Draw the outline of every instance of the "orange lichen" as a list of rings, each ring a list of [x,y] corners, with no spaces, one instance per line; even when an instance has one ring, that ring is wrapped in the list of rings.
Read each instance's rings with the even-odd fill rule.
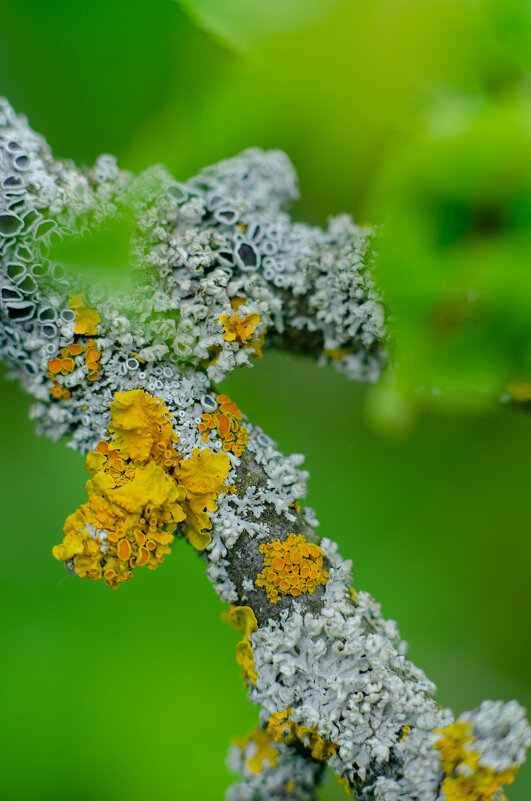
[[[53,399],[60,400],[68,399],[71,395],[70,391],[62,386],[58,376],[65,376],[73,372],[75,368],[82,366],[82,361],[75,359],[83,354],[87,371],[87,380],[92,382],[98,380],[99,374],[101,354],[92,338],[83,345],[78,342],[74,342],[61,349],[59,357],[53,357],[48,363],[48,377],[52,382],[52,387],[49,394]],[[77,310],[84,296],[71,296],[70,306]]]
[[[56,378],[56,376],[60,374],[64,376],[72,372],[75,368],[75,360],[70,356],[67,348],[63,348],[61,352],[61,358],[56,357],[52,358],[48,363],[49,376],[52,380]]]
[[[441,752],[441,765],[446,776],[443,782],[442,787],[447,801],[490,801],[502,785],[512,783],[518,768],[513,768],[506,771],[499,772],[479,764],[479,755],[471,747],[474,742],[470,723],[457,721],[442,729],[436,731],[444,736],[435,743],[434,747]]]
[[[223,444],[223,450],[233,452],[237,457],[242,454],[248,442],[248,433],[246,428],[241,425],[242,414],[238,407],[229,396],[220,394],[216,398],[219,405],[215,412],[203,414],[198,427],[204,442],[208,442],[209,431],[216,430]]]
[[[52,358],[48,363],[48,368],[51,373],[55,375],[61,372],[62,368],[62,364],[61,360],[57,358]]]
[[[282,711],[277,711],[268,721],[267,731],[271,738],[276,742],[283,742],[289,745],[293,743],[297,740],[310,750],[312,758],[321,761],[325,761],[338,752],[338,745],[323,739],[315,727],[308,727],[302,724],[288,719],[294,707],[290,707]]]
[[[91,339],[87,342],[84,350],[85,362],[88,371],[87,380],[92,381],[97,380],[99,374],[101,354],[96,345],[95,340]]]
[[[269,600],[273,603],[277,603],[280,595],[298,596],[302,593],[312,594],[318,586],[325,585],[328,579],[328,572],[323,569],[323,553],[320,547],[307,541],[304,536],[291,533],[283,542],[278,539],[266,544],[260,545],[259,550],[264,556],[263,568],[255,580],[256,585],[265,589]]]
[[[259,677],[255,670],[254,657],[251,644],[248,639],[250,634],[254,633],[258,628],[256,617],[251,607],[245,606],[232,606],[222,613],[222,620],[228,623],[240,633],[244,638],[238,643],[236,653],[236,659],[238,663],[243,669],[241,674],[246,684],[250,681],[254,685]]]
[[[117,394],[110,406],[111,418],[108,428],[112,441],[102,440],[86,457],[86,467],[91,477],[87,483],[88,501],[65,520],[63,542],[52,550],[54,557],[62,561],[72,561],[77,574],[95,579],[103,576],[108,585],[114,588],[131,577],[133,568],[144,566],[154,570],[169,552],[177,525],[182,522],[187,538],[197,547],[196,541],[208,542],[211,536],[202,530],[212,526],[207,511],[216,509],[215,499],[225,488],[223,483],[228,474],[230,463],[226,454],[195,450],[192,458],[184,460],[173,448],[178,439],[172,428],[170,413],[161,400],[142,390],[133,390]]]

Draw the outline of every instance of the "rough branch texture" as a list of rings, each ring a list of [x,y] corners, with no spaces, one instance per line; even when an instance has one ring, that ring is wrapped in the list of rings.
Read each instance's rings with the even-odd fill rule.
[[[141,567],[158,568],[176,536],[185,536],[205,561],[206,573],[222,601],[232,604],[224,617],[243,634],[237,653],[251,701],[260,707],[260,727],[231,747],[230,764],[243,773],[243,780],[228,791],[231,801],[312,799],[326,761],[355,798],[382,801],[501,798],[497,788],[513,779],[531,739],[523,709],[516,703],[489,702],[457,719],[434,701],[435,685],[408,658],[394,621],[385,621],[370,594],[351,590],[351,562],[342,559],[334,543],[316,534],[314,512],[299,505],[306,491],[301,455],[283,456],[262,429],[246,420],[234,402],[214,387],[228,372],[259,357],[263,346],[282,344],[330,361],[350,378],[375,381],[385,361],[383,309],[370,272],[371,231],[358,228],[347,215],[331,220],[327,231],[292,222],[282,207],[297,196],[296,176],[285,154],[252,150],[207,169],[183,185],[158,167],[139,177],[119,171],[113,158],[103,155],[91,170],[54,160],[46,144],[6,102],[0,102],[0,206],[1,314],[0,353],[10,372],[36,399],[32,413],[39,434],[63,438],[87,455],[88,502],[66,519],[63,541],[53,554],[79,576],[102,580],[115,589]],[[130,245],[128,281],[114,294],[75,267],[78,254],[125,231]]]

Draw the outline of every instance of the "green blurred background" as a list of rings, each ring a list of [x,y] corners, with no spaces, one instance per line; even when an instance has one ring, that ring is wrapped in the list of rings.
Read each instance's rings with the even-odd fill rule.
[[[414,231],[425,194],[450,208],[451,224],[461,217],[464,201],[452,206],[445,157],[455,174],[486,133],[483,125],[463,146],[447,121],[468,116],[490,120],[501,109],[526,107],[521,85],[531,55],[527,2],[384,0],[378,2],[213,0],[135,0],[62,0],[2,4],[0,30],[0,90],[49,140],[57,155],[91,163],[100,152],[116,153],[122,166],[138,170],[160,161],[182,180],[206,164],[252,145],[285,148],[299,170],[302,196],[294,211],[299,219],[325,224],[327,214],[348,211],[360,222],[382,222],[386,205]],[[230,779],[223,762],[229,739],[253,727],[257,712],[247,703],[234,656],[237,635],[220,622],[220,606],[196,554],[181,541],[157,573],[140,573],[117,592],[71,577],[50,557],[66,515],[85,499],[83,458],[60,445],[35,438],[28,417],[29,399],[3,378],[0,421],[2,442],[1,680],[1,796],[14,801],[121,801],[220,798]],[[322,533],[338,540],[343,554],[354,558],[355,587],[367,589],[382,603],[384,615],[398,619],[412,656],[439,686],[441,702],[460,712],[487,698],[516,699],[531,708],[529,476],[531,417],[521,409],[489,402],[471,403],[466,389],[446,407],[428,402],[411,412],[412,402],[356,386],[302,358],[269,352],[261,364],[226,379],[222,388],[287,451],[305,451],[311,478],[308,502],[317,510]],[[391,224],[388,250],[401,266],[399,282],[382,261],[381,280],[393,300],[407,365],[405,384],[440,378],[433,349],[418,350],[430,309],[416,291],[417,269],[437,269],[448,240],[423,242],[424,251],[411,254]],[[515,377],[525,377],[531,350],[525,340],[528,307],[514,313],[494,307],[489,325],[462,349],[445,338],[440,362],[459,388],[495,334],[500,346],[492,350],[492,391],[507,378],[500,366],[509,363]],[[507,280],[501,294],[512,301],[526,285],[521,268],[517,224],[495,232]],[[525,169],[518,169],[503,197],[504,207],[528,208]],[[441,169],[420,180],[433,145],[433,129],[445,143]],[[531,768],[524,767],[507,796],[513,801],[530,798]],[[330,776],[320,795],[323,801],[345,797]],[[457,261],[469,270],[467,238]],[[502,125],[514,125],[514,115],[503,115]],[[518,138],[519,154],[528,146]]]

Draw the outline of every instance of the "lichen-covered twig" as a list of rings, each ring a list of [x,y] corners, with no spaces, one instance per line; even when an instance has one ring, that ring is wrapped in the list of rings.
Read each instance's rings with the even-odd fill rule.
[[[488,702],[456,719],[434,701],[434,685],[407,658],[395,622],[382,619],[378,605],[368,593],[351,590],[351,563],[342,559],[331,539],[318,537],[313,511],[299,506],[306,490],[301,455],[283,456],[261,428],[246,420],[235,402],[215,387],[228,372],[261,356],[262,346],[281,345],[314,354],[355,379],[375,381],[386,359],[382,304],[370,273],[372,231],[358,228],[347,215],[331,220],[327,231],[293,222],[282,208],[297,195],[295,173],[285,154],[252,150],[207,169],[183,185],[159,168],[138,177],[119,171],[113,158],[103,155],[91,170],[54,160],[45,142],[3,101],[0,106],[0,208],[1,314],[0,353],[12,375],[36,398],[32,413],[39,433],[58,439],[64,436],[87,456],[87,501],[69,516],[53,555],[78,576],[100,579],[115,589],[141,568],[157,569],[178,535],[198,550],[217,594],[230,605],[223,616],[242,633],[236,654],[251,701],[260,707],[260,726],[232,746],[229,763],[243,772],[243,781],[229,789],[231,801],[312,799],[326,762],[354,797],[381,801],[492,800],[502,784],[511,782],[530,742],[530,728],[518,703]],[[125,226],[130,250],[128,279],[113,293],[75,266],[77,254]]]

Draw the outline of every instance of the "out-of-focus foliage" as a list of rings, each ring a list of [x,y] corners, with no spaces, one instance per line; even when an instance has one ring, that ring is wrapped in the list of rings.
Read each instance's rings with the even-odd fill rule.
[[[395,361],[394,381],[377,388],[371,397],[376,403],[394,397],[389,414],[401,408],[405,398],[415,401],[480,406],[499,397],[512,380],[525,380],[531,373],[531,328],[529,321],[531,286],[528,269],[531,235],[531,97],[529,91],[529,62],[531,54],[531,20],[529,4],[520,2],[477,2],[470,36],[458,36],[465,53],[466,81],[435,87],[403,137],[394,141],[386,156],[373,189],[372,213],[383,225],[378,245],[381,282],[391,311],[391,329],[396,340],[391,348]]]
[[[378,244],[380,275],[391,312],[391,327],[397,343],[392,348],[397,364],[398,385],[403,392],[458,403],[484,404],[486,399],[499,397],[511,380],[531,376],[531,276],[527,267],[531,258],[531,104],[518,95],[497,102],[487,97],[447,97],[423,119],[423,125],[390,159],[378,190],[378,208],[385,221]]]
[[[327,185],[323,167],[351,182],[340,202],[372,222],[384,223],[379,244],[382,255],[380,279],[392,313],[393,355],[398,361],[398,389],[408,405],[418,400],[478,405],[501,394],[509,381],[531,375],[528,271],[531,195],[529,62],[531,58],[531,18],[528,4],[519,0],[460,1],[383,0],[377,3],[350,2],[332,6],[318,24],[272,37],[264,11],[264,37],[257,43],[247,76],[215,96],[216,104],[239,96],[247,115],[242,127],[264,126],[263,107],[273,109],[266,127],[279,126],[278,112],[295,121],[296,132],[311,150],[320,188]],[[217,10],[221,20],[205,12],[204,3],[188,0],[207,28],[225,36],[225,25],[233,25],[234,38],[241,20]],[[285,18],[293,22],[291,3],[285,3]],[[373,395],[376,404],[381,393],[390,391],[385,386]],[[258,16],[261,4],[246,4]],[[281,29],[283,16],[276,14],[277,27]]]
[[[2,2],[0,33],[0,91],[46,135],[58,155],[90,163],[102,152],[114,153],[122,166],[139,171],[159,161],[180,178],[251,145],[286,149],[299,171],[302,194],[297,216],[323,224],[330,213],[351,212],[359,222],[381,224],[379,275],[393,312],[399,384],[385,384],[368,400],[375,418],[406,426],[416,402],[440,397],[417,387],[445,389],[455,415],[441,418],[431,408],[399,443],[380,438],[360,420],[366,391],[302,361],[270,356],[254,370],[232,376],[225,390],[287,450],[308,451],[311,496],[325,535],[333,536],[354,560],[357,586],[372,591],[412,644],[412,656],[440,686],[442,703],[469,709],[485,697],[516,698],[529,705],[529,536],[526,513],[529,419],[517,409],[496,406],[492,399],[508,379],[525,377],[529,367],[529,246],[525,239],[529,207],[529,72],[531,57],[529,0],[361,0],[264,2],[257,0],[89,0]],[[233,658],[235,639],[219,623],[219,604],[204,579],[201,565],[183,544],[158,572],[141,577],[113,596],[64,575],[49,553],[68,511],[83,495],[83,459],[59,445],[34,439],[21,392],[2,383],[2,423],[2,629],[2,788],[10,799],[128,799],[219,798],[229,780],[221,764],[229,737],[251,727],[257,715],[247,705]],[[120,230],[109,254],[104,235],[87,250],[70,253],[70,264],[89,269],[102,259],[120,277],[124,243]],[[530,766],[526,766],[508,793],[510,801],[529,799]],[[477,386],[488,390],[483,417],[462,416],[460,408],[478,404]],[[330,784],[321,797],[344,799],[343,789]]]
[[[218,37],[224,44],[244,52],[252,52],[258,43],[276,34],[307,28],[320,21],[334,5],[344,4],[344,0],[270,0],[266,3],[256,0],[225,0],[221,3],[217,0],[177,0],[197,24]]]

